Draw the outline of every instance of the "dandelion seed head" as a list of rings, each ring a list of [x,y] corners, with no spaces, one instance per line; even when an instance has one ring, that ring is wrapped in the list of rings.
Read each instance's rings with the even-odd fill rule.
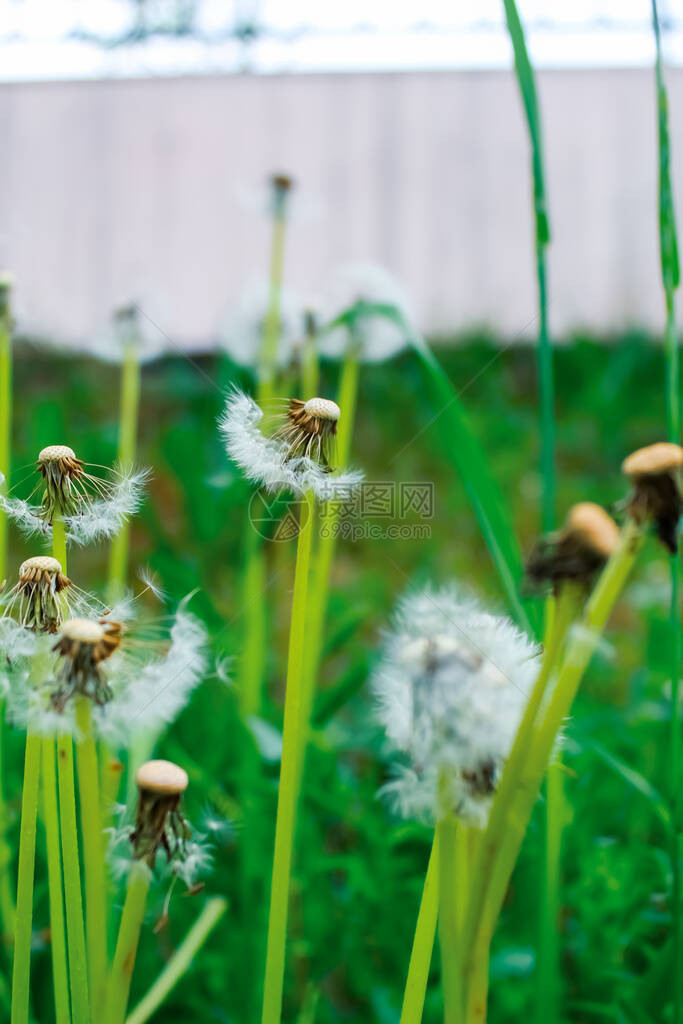
[[[62,666],[58,674],[58,686],[52,694],[52,703],[57,711],[63,712],[68,700],[75,694],[90,698],[97,706],[102,706],[112,700],[113,692],[100,667],[101,663],[109,659],[120,646],[123,634],[122,624],[106,620],[95,621],[83,618],[72,618],[63,623],[58,640],[53,649],[61,656]]]
[[[270,303],[270,289],[268,283],[258,283],[250,286],[227,313],[220,332],[220,344],[235,364],[245,367],[257,367],[260,358]],[[280,291],[278,318],[278,336],[276,362],[280,368],[287,366],[292,362],[305,334],[305,314],[300,299],[290,290],[285,288]]]
[[[383,656],[372,680],[380,718],[392,747],[405,755],[407,763],[402,764],[384,791],[401,813],[433,821],[449,811],[476,825],[485,820],[501,769],[510,750],[539,666],[536,647],[509,620],[487,613],[477,602],[454,587],[412,593],[400,602],[393,629],[386,635]]]
[[[315,419],[314,424],[327,424],[326,428],[318,426],[313,433],[305,419],[314,419],[307,414],[299,415],[307,403],[290,404],[289,422],[280,428],[273,437],[268,437],[261,429],[263,411],[247,394],[235,388],[229,395],[219,425],[229,457],[241,468],[246,478],[270,491],[289,490],[299,495],[311,489],[322,501],[342,497],[359,485],[363,478],[362,472],[346,471],[331,474],[324,461],[325,451],[324,443],[332,434],[337,420]],[[323,461],[317,461],[313,458],[317,453]]]
[[[3,615],[15,618],[20,624],[28,629],[50,633],[55,633],[68,609],[70,601],[71,580],[62,573],[62,567],[57,560],[48,556],[35,556],[25,560],[20,566],[17,583],[3,598]]]
[[[395,277],[383,267],[368,263],[351,263],[340,268],[332,282],[329,320],[335,318],[342,312],[360,303],[392,307],[409,323],[413,318],[405,292]],[[322,355],[336,359],[343,358],[351,343],[357,345],[359,358],[366,362],[379,362],[391,359],[406,347],[408,341],[405,329],[385,315],[368,312],[357,317],[354,337],[350,339],[347,327],[337,327],[322,335],[319,348]]]

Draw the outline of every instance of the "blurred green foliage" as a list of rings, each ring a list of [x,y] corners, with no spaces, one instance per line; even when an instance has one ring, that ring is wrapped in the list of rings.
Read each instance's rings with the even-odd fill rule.
[[[374,720],[367,680],[396,597],[412,582],[459,580],[505,612],[504,598],[466,496],[447,456],[447,418],[430,406],[415,357],[408,354],[392,364],[364,367],[354,449],[369,480],[433,481],[436,502],[429,540],[365,539],[340,544],[333,574],[325,653],[304,785],[292,902],[285,1024],[296,1021],[306,999],[318,1024],[396,1024],[430,839],[427,828],[393,819],[375,794],[388,775],[389,759]],[[666,1021],[671,964],[667,817],[658,794],[666,794],[668,567],[653,542],[608,631],[608,641],[592,665],[565,736],[567,812],[561,928],[564,1018],[573,1021]],[[189,362],[178,357],[144,367],[140,459],[155,471],[148,499],[132,531],[132,564],[154,568],[168,591],[170,606],[196,588],[191,606],[209,625],[216,662],[239,657],[241,626],[238,583],[250,489],[228,463],[215,428],[224,389],[240,374],[216,355]],[[201,1019],[229,1024],[251,1023],[260,990],[278,768],[272,756],[262,756],[257,795],[262,804],[249,872],[260,881],[260,896],[244,906],[240,855],[239,752],[254,739],[239,718],[235,693],[219,671],[210,675],[159,746],[159,753],[183,763],[191,776],[187,811],[198,827],[226,822],[215,834],[215,864],[205,888],[230,897],[230,910],[157,1018],[171,1024]],[[626,492],[618,469],[625,453],[665,436],[661,349],[635,333],[602,346],[580,337],[556,351],[558,508],[586,498],[614,508]],[[525,347],[502,348],[480,336],[439,350],[510,509],[523,552],[528,550],[540,526],[535,352]],[[56,357],[19,347],[16,361],[13,487],[21,497],[29,492],[35,454],[46,443],[67,443],[90,463],[107,465],[115,459],[118,394],[115,369],[86,360]],[[496,1024],[516,1021],[531,1012],[543,830],[537,813],[524,846],[493,948],[490,1020]],[[294,549],[283,543],[267,545],[270,628],[267,721],[279,730]],[[167,927],[145,930],[133,985],[133,1006],[198,914],[204,896],[175,893]],[[51,1019],[45,866],[41,858],[37,872],[35,1017],[42,1022]],[[109,552],[102,546],[72,552],[69,573],[81,587],[102,592]],[[6,790],[14,820],[10,834],[16,849],[24,737],[7,736]],[[426,1024],[440,1020],[437,956],[425,1012]],[[13,533],[10,566],[36,551]],[[151,904],[150,925],[159,916],[166,890],[158,886]],[[335,394],[335,369],[326,366],[321,394]]]

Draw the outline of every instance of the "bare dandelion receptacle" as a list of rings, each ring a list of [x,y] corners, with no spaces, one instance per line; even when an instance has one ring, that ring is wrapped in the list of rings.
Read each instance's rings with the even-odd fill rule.
[[[161,847],[170,861],[177,853],[182,851],[189,836],[189,828],[181,812],[181,798],[188,785],[188,774],[179,766],[166,760],[152,760],[143,764],[137,772],[136,781],[139,793],[139,801],[135,829],[131,836],[135,858],[146,862],[150,867],[154,867],[157,852]]]
[[[20,625],[37,632],[56,633],[68,610],[68,592],[72,585],[71,580],[63,573],[61,563],[51,556],[34,556],[21,563],[17,582],[8,595],[5,613],[15,616]]]
[[[76,693],[89,698],[101,707],[112,699],[112,692],[100,667],[101,663],[111,657],[121,644],[123,633],[123,626],[117,622],[79,618],[68,619],[62,626],[59,638],[53,649],[62,657],[63,664],[59,676],[59,685],[51,697],[56,710],[63,710],[68,700]]]
[[[46,520],[51,523],[55,515],[67,516],[72,515],[77,511],[81,498],[79,489],[74,486],[84,475],[84,462],[78,458],[70,447],[65,445],[50,445],[43,448],[39,453],[36,466],[44,481],[44,492],[41,502]]]

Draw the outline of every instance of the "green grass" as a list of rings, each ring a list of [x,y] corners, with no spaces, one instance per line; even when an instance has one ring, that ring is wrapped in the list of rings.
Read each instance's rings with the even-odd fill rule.
[[[303,792],[291,908],[284,1023],[294,1022],[306,994],[318,992],[315,1024],[397,1022],[432,833],[392,818],[375,796],[388,771],[366,684],[382,627],[408,580],[463,579],[505,610],[506,597],[490,559],[467,494],[452,464],[448,434],[439,420],[413,441],[436,411],[414,357],[407,355],[395,364],[363,370],[356,433],[356,460],[374,480],[434,481],[435,505],[431,539],[341,541],[335,563],[322,671]],[[561,947],[566,1020],[666,1020],[672,963],[670,833],[657,796],[668,792],[669,677],[666,564],[653,543],[608,632],[616,656],[600,653],[590,669],[567,732],[565,789],[571,820],[565,834]],[[158,571],[174,600],[198,586],[192,606],[210,627],[216,656],[237,656],[242,622],[238,588],[247,488],[227,462],[214,427],[222,396],[188,362],[171,360],[144,368],[140,458],[155,468],[149,500],[131,531],[132,565],[148,564]],[[279,765],[262,760],[262,816],[252,823],[258,908],[243,908],[240,878],[240,746],[249,739],[240,722],[237,694],[217,678],[208,678],[158,749],[189,770],[188,815],[200,825],[206,811],[231,819],[235,827],[218,836],[207,894],[227,897],[231,905],[187,975],[171,991],[162,1016],[168,1024],[198,1019],[244,1024],[252,980],[261,976]],[[600,348],[583,338],[557,351],[558,510],[584,497],[611,505],[624,495],[618,464],[629,449],[662,437],[662,349],[635,335]],[[438,354],[457,390],[476,379],[460,396],[512,518],[522,552],[528,551],[538,527],[540,478],[534,350],[519,347],[502,353],[482,338]],[[18,348],[15,371],[21,414],[14,427],[16,479],[44,442],[65,440],[94,464],[112,462],[116,451],[117,395],[107,387],[108,368],[81,361],[37,359]],[[505,1024],[533,1011],[533,971],[542,848],[542,805],[537,806],[492,949],[491,1022]],[[293,549],[280,554],[267,544],[268,570],[288,566],[269,597],[266,720],[280,729]],[[196,919],[206,898],[174,895],[167,929],[143,932],[131,997],[134,1007]],[[42,1022],[51,1020],[50,956],[43,934],[49,919],[44,851],[39,841],[34,922],[34,1016]],[[85,588],[104,588],[109,552],[102,546],[70,553],[69,574]],[[8,730],[6,792],[14,819],[9,838],[17,849],[23,738]],[[424,1024],[437,1024],[441,1011],[438,957],[433,957]],[[218,383],[232,378],[230,368],[209,358],[201,366]],[[10,571],[32,550],[13,531]],[[150,893],[150,921],[159,913],[167,890],[159,884]],[[334,388],[328,367],[323,367],[322,394]],[[244,948],[252,950],[253,964],[244,964]],[[253,924],[246,944],[243,921]]]

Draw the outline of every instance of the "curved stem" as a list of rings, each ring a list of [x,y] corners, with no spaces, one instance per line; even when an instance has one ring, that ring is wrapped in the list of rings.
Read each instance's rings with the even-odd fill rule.
[[[27,735],[26,743],[22,797],[22,805],[18,863],[17,908],[15,921],[12,990],[11,1024],[28,1024],[29,1018],[31,949],[36,832],[40,767],[41,742],[38,737]]]
[[[421,1024],[438,917],[439,893],[439,850],[438,833],[435,832],[421,899],[405,987],[400,1020],[400,1024]]]
[[[70,1016],[68,971],[64,913],[62,867],[59,830],[59,816],[57,798],[57,783],[55,761],[55,741],[51,738],[43,738],[41,742],[42,758],[43,807],[47,857],[51,947],[56,1020],[57,1024],[69,1024]]]
[[[107,986],[106,1015],[106,1024],[123,1024],[126,1011],[141,929],[144,918],[151,873],[147,865],[141,862],[135,862],[129,874],[125,901],[115,951],[114,959]]]
[[[227,901],[219,896],[210,899],[179,947],[173,954],[157,979],[126,1020],[126,1024],[144,1024],[159,1008],[172,989],[191,965],[192,960],[222,917],[228,906]]]
[[[466,939],[469,953],[465,976],[470,979],[475,969],[474,952],[482,943],[489,943],[519,850],[523,840],[557,734],[571,706],[584,673],[601,637],[610,614],[632,568],[641,545],[640,530],[633,521],[628,520],[622,531],[619,548],[607,563],[587,604],[580,622],[568,641],[551,699],[535,727],[530,748],[517,781],[516,794],[504,809],[503,840],[492,852],[485,837],[478,868],[485,864],[487,877],[483,905],[471,908],[470,925]],[[498,801],[498,795],[494,801],[494,810]]]
[[[480,855],[476,863],[472,880],[465,931],[465,945],[468,949],[482,911],[491,874],[491,867],[504,840],[508,813],[519,785],[521,773],[527,756],[535,723],[540,711],[550,679],[560,656],[567,633],[578,608],[579,593],[573,585],[564,585],[558,599],[550,598],[546,605],[546,633],[542,663],[527,704],[491,808],[487,827],[482,840]]]
[[[262,1024],[280,1024],[283,993],[291,862],[296,826],[299,766],[301,762],[302,724],[302,690],[306,645],[306,618],[308,583],[314,509],[314,498],[310,492],[306,497],[308,515],[300,529],[298,540],[290,629],[283,732],[283,744],[279,785],[268,928],[262,1015]]]
[[[92,727],[90,702],[88,698],[78,696],[76,706],[76,717],[80,738],[77,742],[77,765],[84,872],[85,894],[86,930],[89,971],[89,988],[94,1020],[100,1020],[104,1001],[107,960],[107,924],[104,849],[99,788],[97,752]]]

